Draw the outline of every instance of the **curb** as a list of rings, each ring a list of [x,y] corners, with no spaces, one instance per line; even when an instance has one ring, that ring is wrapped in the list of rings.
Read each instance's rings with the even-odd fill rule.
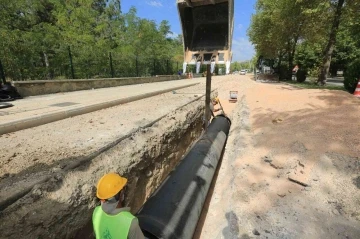
[[[41,116],[37,116],[29,117],[24,119],[11,121],[0,125],[0,135],[17,131],[38,126],[71,117],[96,111],[114,106],[131,102],[154,96],[176,90],[193,86],[200,83],[194,83],[188,85],[175,87],[163,90],[138,95],[125,98],[119,99],[98,103],[99,104],[88,105],[74,109],[67,110],[60,112],[51,113],[45,114]]]

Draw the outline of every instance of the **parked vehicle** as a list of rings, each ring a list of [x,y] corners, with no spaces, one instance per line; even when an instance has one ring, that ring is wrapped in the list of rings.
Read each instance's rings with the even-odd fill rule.
[[[241,70],[240,73],[240,75],[246,75],[246,70]]]

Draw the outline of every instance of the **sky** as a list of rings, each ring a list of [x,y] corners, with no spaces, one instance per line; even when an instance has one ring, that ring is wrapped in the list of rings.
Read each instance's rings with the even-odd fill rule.
[[[255,12],[254,8],[256,0],[234,0],[235,5],[234,12],[234,28],[232,45],[233,61],[243,61],[250,60],[255,55],[255,51],[246,34],[248,28],[250,23],[251,15]],[[182,32],[176,5],[176,0],[121,0],[121,4],[122,12],[126,14],[132,5],[136,8],[139,17],[154,20],[159,23],[163,20],[168,20],[171,26],[171,30],[174,35],[181,34]]]

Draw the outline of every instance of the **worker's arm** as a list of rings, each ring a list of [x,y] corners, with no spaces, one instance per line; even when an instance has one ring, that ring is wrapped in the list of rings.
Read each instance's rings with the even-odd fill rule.
[[[145,238],[141,230],[139,225],[138,220],[137,218],[136,218],[132,220],[131,225],[129,230],[128,239],[143,239]]]

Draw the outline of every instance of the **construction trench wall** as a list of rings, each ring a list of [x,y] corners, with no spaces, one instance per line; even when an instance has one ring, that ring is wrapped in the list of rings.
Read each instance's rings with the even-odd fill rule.
[[[91,217],[93,209],[99,203],[95,196],[95,186],[99,178],[107,172],[118,172],[129,179],[129,188],[126,200],[134,213],[143,205],[148,197],[166,177],[183,156],[188,148],[200,135],[202,131],[202,123],[204,104],[204,96],[182,107],[155,122],[134,132],[92,158],[79,159],[73,163],[61,165],[53,172],[53,176],[45,182],[34,186],[30,192],[3,208],[0,215],[1,238],[91,238]]]

